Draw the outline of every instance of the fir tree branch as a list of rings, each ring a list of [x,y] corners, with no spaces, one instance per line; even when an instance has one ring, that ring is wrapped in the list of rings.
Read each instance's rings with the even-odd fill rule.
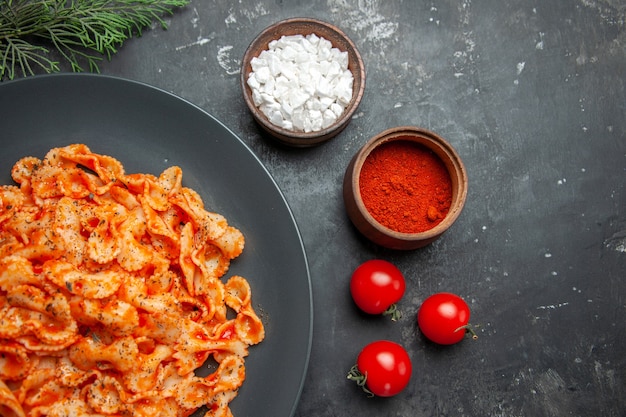
[[[88,66],[89,71],[99,72],[99,64],[104,58],[109,59],[125,41],[133,36],[141,36],[143,30],[154,22],[158,22],[164,30],[168,27],[162,16],[173,13],[174,9],[188,4],[190,0],[119,0],[115,1],[101,0],[0,0],[0,80],[32,75],[39,71],[48,72],[60,71],[60,62],[53,60],[50,56],[53,50],[77,72],[85,71],[84,64]]]

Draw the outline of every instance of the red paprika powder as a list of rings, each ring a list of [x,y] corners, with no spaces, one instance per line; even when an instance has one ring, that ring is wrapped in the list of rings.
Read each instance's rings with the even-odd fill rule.
[[[452,201],[452,181],[444,164],[431,150],[420,144],[409,140],[394,140],[383,144],[374,149],[364,161],[359,178],[361,198],[368,211],[379,223],[388,228],[401,233],[419,233],[430,229],[441,222],[448,212]]]

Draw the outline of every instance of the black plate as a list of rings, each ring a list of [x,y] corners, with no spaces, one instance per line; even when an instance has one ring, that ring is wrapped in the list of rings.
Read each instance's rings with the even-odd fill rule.
[[[0,84],[0,184],[11,184],[10,170],[18,159],[25,156],[43,157],[48,149],[75,143],[85,143],[95,152],[111,155],[121,161],[127,173],[138,172],[159,175],[167,166],[178,165],[183,169],[183,183],[200,193],[208,209],[225,215],[229,222],[245,234],[246,244],[243,254],[232,263],[229,273],[245,276],[251,284],[254,305],[266,326],[266,339],[259,345],[251,347],[246,363],[247,378],[231,408],[235,417],[280,417],[293,415],[300,395],[310,356],[313,314],[310,277],[302,241],[292,214],[277,185],[252,151],[227,128],[203,110],[173,95],[145,84],[101,75],[83,74],[58,74],[32,77]]]

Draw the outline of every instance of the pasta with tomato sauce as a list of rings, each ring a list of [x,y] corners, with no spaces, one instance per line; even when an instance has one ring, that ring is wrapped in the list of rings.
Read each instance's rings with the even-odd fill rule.
[[[264,327],[252,305],[250,284],[241,276],[226,277],[231,261],[240,255],[244,247],[244,235],[219,214],[207,211],[198,193],[182,185],[182,170],[174,165],[157,176],[146,174],[127,174],[119,160],[92,152],[86,145],[76,144],[50,150],[42,160],[27,156],[16,162],[10,174],[17,185],[0,186],[0,415],[5,417],[118,416],[188,416],[205,406],[205,417],[233,416],[229,406],[245,379],[245,361],[249,346],[259,343],[266,337]],[[209,376],[201,377],[195,371],[205,363],[213,363]]]

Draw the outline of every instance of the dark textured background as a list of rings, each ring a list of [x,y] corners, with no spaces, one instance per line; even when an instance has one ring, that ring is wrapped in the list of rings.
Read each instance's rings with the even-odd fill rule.
[[[193,0],[189,6],[168,17],[169,31],[155,27],[125,44],[111,61],[101,65],[102,73],[142,81],[179,95],[215,116],[246,142],[265,164],[286,196],[300,228],[310,264],[315,314],[313,345],[309,371],[295,416],[626,416],[626,26],[626,5],[620,0],[487,0],[399,1],[377,0],[259,0],[255,1]],[[286,17],[311,16],[339,25],[357,45],[366,64],[367,78],[364,100],[348,128],[333,141],[311,149],[286,149],[263,137],[246,109],[239,88],[240,59],[251,40],[265,27]],[[342,176],[350,158],[370,136],[397,125],[419,125],[441,134],[458,150],[468,170],[470,186],[465,210],[450,231],[430,247],[410,252],[387,251],[361,239],[347,219],[341,197]],[[362,346],[377,338],[389,338],[407,346],[415,368],[408,390],[391,399],[369,399],[344,377]],[[397,323],[360,314],[350,300],[348,281],[353,268],[369,258],[384,258],[397,264],[408,279],[407,292],[400,304],[405,316]],[[441,290],[456,292],[469,302],[480,339],[441,349],[426,342],[416,329],[415,314],[422,299]]]

